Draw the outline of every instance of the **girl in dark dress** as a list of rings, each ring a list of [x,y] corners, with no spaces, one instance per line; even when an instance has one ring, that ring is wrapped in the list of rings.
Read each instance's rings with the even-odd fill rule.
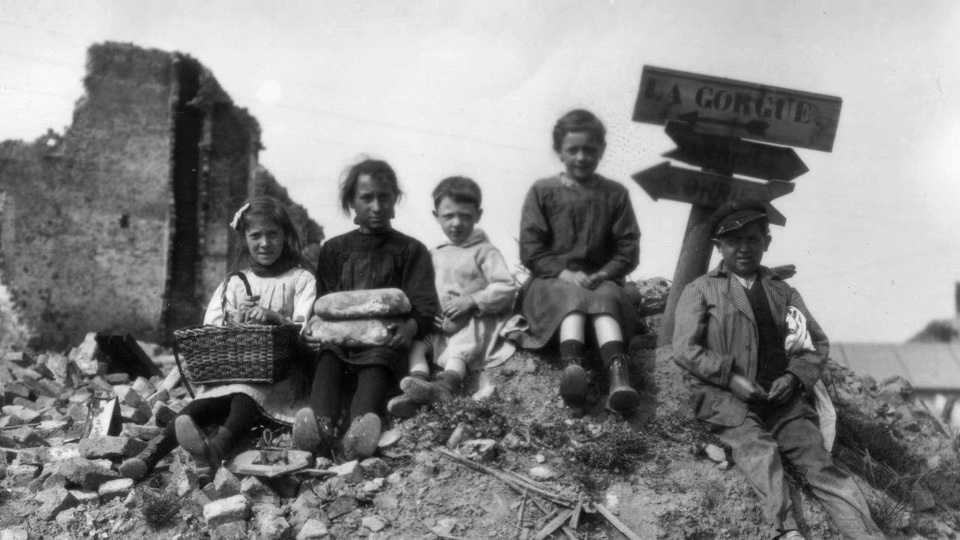
[[[357,376],[357,389],[350,406],[349,427],[341,442],[347,459],[368,457],[376,451],[381,427],[379,415],[389,391],[407,373],[407,351],[415,339],[423,339],[431,332],[439,304],[434,285],[434,272],[429,252],[422,243],[393,229],[391,225],[395,205],[401,195],[395,173],[385,161],[365,160],[350,169],[340,187],[341,206],[346,214],[353,210],[359,229],[330,239],[321,247],[317,269],[317,298],[332,292],[386,288],[398,288],[406,294],[412,306],[411,314],[395,330],[389,343],[382,347],[345,348],[323,343],[313,337],[306,337],[307,347],[319,354],[311,395],[312,406],[300,410],[295,419],[293,435],[295,446],[308,451],[327,451],[333,439],[334,430],[340,419],[342,378],[346,371]]]
[[[586,398],[586,374],[583,368],[587,327],[594,331],[601,359],[610,376],[609,407],[619,412],[628,413],[638,405],[639,395],[629,384],[628,363],[624,343],[630,339],[640,324],[637,313],[622,290],[623,279],[638,266],[640,232],[626,188],[595,173],[605,149],[605,127],[591,112],[576,109],[560,118],[553,130],[553,147],[566,170],[559,175],[539,180],[531,188],[523,205],[520,236],[520,259],[532,275],[521,290],[520,309],[531,328],[515,339],[524,348],[541,348],[558,334],[561,357],[565,365],[559,390],[565,404],[577,413],[582,412]]]

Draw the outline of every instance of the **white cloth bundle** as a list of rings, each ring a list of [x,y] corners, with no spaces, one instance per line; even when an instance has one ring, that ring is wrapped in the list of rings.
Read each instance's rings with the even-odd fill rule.
[[[818,380],[813,389],[815,401],[815,407],[819,416],[820,428],[824,441],[824,446],[827,451],[832,451],[836,433],[836,411],[831,401],[823,382]],[[789,355],[805,351],[815,352],[807,327],[804,315],[795,306],[789,306],[787,312],[786,323],[789,332],[785,341],[785,352]]]

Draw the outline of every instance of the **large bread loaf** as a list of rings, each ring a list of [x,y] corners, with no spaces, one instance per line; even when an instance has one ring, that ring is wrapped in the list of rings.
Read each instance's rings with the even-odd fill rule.
[[[324,343],[348,347],[358,347],[381,346],[385,345],[393,335],[395,329],[403,322],[403,318],[395,317],[342,320],[326,320],[315,316],[308,322],[308,331],[311,336],[318,338]]]
[[[327,294],[317,299],[314,305],[314,314],[324,319],[329,320],[357,319],[379,317],[390,317],[408,314],[411,310],[411,305],[408,298],[401,290],[392,288],[351,291],[346,291]]]

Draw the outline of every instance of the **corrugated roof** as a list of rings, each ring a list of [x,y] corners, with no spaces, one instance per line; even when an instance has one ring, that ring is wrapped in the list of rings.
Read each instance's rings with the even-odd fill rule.
[[[831,343],[830,355],[833,360],[861,375],[868,374],[880,381],[892,376],[899,375],[908,380],[915,388],[935,390],[946,389],[960,389],[960,343],[937,343],[912,342],[908,343]]]

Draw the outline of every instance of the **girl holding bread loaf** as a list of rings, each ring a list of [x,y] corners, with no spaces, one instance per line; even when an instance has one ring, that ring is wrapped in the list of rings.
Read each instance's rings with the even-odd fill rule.
[[[271,197],[258,197],[250,200],[236,212],[231,226],[240,236],[232,272],[214,293],[204,316],[204,325],[223,325],[237,322],[269,325],[302,324],[309,320],[316,295],[316,281],[308,264],[301,253],[298,233],[284,206]],[[225,455],[262,415],[282,423],[291,424],[297,411],[306,400],[306,390],[300,382],[305,378],[304,357],[294,359],[287,379],[273,384],[226,384],[201,387],[194,400],[187,404],[173,422],[137,456],[123,462],[119,469],[125,477],[140,479],[150,472],[160,460],[179,444],[193,456],[201,483],[210,482]],[[204,432],[213,429],[209,436]]]
[[[353,213],[358,229],[330,239],[321,247],[317,268],[317,320],[310,323],[304,338],[307,347],[318,355],[311,396],[312,406],[298,410],[293,431],[294,444],[301,449],[316,452],[329,452],[335,439],[335,430],[340,420],[342,382],[345,374],[356,376],[357,389],[351,401],[346,433],[342,439],[342,449],[347,459],[366,458],[376,451],[381,429],[380,412],[389,393],[407,372],[407,353],[415,339],[423,339],[432,332],[434,318],[439,309],[430,254],[422,243],[393,229],[394,207],[402,194],[394,170],[384,161],[367,159],[350,168],[340,185],[340,205],[346,214]]]

